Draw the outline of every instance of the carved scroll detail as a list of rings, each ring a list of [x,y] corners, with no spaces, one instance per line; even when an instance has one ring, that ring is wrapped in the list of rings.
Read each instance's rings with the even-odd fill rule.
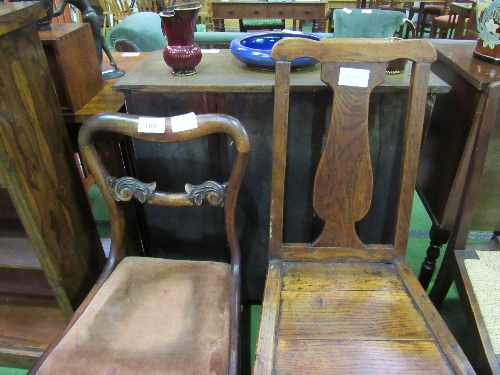
[[[205,197],[209,203],[214,206],[220,206],[224,205],[226,198],[226,191],[228,183],[221,184],[217,182],[211,181],[207,181],[200,185],[185,184],[185,190],[188,195],[188,199],[195,204],[199,206]]]
[[[156,188],[156,182],[148,183],[144,183],[134,178],[130,177],[124,177],[119,179],[110,176],[106,180],[107,184],[110,189],[111,193],[116,201],[129,201],[132,197],[136,198],[139,202],[143,203],[150,197],[151,197]]]

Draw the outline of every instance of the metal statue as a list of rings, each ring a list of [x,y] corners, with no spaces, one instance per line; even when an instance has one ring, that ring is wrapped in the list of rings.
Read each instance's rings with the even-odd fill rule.
[[[103,79],[108,79],[118,77],[123,75],[124,71],[119,69],[111,54],[104,37],[101,32],[101,23],[99,17],[95,11],[86,0],[63,0],[58,8],[58,9],[53,12],[53,17],[56,17],[62,14],[68,3],[76,7],[81,13],[83,22],[90,24],[95,47],[100,68],[102,69],[103,49],[110,62],[110,64],[115,70],[101,73],[103,74]]]

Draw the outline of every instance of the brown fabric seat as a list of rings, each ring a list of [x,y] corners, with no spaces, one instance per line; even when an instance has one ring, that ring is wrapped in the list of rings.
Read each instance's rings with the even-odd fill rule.
[[[120,264],[97,294],[68,334],[64,337],[41,367],[37,374],[118,374],[122,375],[175,374],[226,374],[228,365],[229,321],[229,287],[230,265],[222,263],[128,257]]]
[[[94,178],[108,209],[111,225],[110,253],[101,275],[75,312],[62,335],[50,345],[30,371],[28,375],[107,375],[224,374],[235,375],[239,373],[239,327],[241,304],[240,252],[235,223],[235,210],[239,190],[250,155],[250,141],[245,129],[236,118],[222,114],[209,114],[197,115],[190,113],[184,116],[150,118],[124,114],[98,114],[85,122],[79,132],[78,140],[83,163]],[[223,160],[219,167],[225,169],[222,184],[212,179],[198,184],[203,176],[182,176],[184,192],[169,192],[156,189],[161,180],[144,182],[117,170],[115,176],[111,175],[101,159],[96,147],[96,139],[104,131],[108,137],[131,137],[133,141],[149,142],[157,147],[164,143],[172,143],[179,152],[184,142],[213,136],[230,138],[231,160]],[[221,214],[214,214],[214,224],[219,221],[221,237],[225,234],[225,242],[214,242],[210,235],[203,236],[203,260],[190,260],[199,255],[191,253],[193,247],[185,246],[178,233],[168,233],[164,241],[177,245],[165,252],[166,257],[174,252],[176,260],[147,257],[156,254],[149,249],[141,253],[132,235],[133,229],[140,229],[136,223],[128,221],[130,212],[126,210],[132,198],[145,205],[163,206],[168,219],[175,220],[173,213],[177,208],[196,211],[199,205],[209,204],[224,212],[224,223],[220,222]],[[156,175],[167,172],[169,158],[161,156],[155,162],[164,166]],[[195,232],[197,228],[186,213],[183,223]],[[141,238],[146,243],[149,229]],[[126,255],[145,253],[140,257]],[[175,156],[179,161],[183,156],[179,153]]]

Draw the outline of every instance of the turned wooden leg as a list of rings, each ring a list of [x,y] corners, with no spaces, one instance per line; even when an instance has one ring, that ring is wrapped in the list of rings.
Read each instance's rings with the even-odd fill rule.
[[[442,263],[440,267],[434,283],[429,293],[429,298],[437,309],[441,305],[445,298],[454,280],[453,275],[453,266],[451,262],[456,261],[451,257],[454,257],[454,248],[448,243],[443,259]]]
[[[214,25],[214,31],[217,32],[225,32],[225,24],[224,19],[213,19]]]
[[[430,244],[428,248],[426,253],[426,257],[422,263],[419,275],[419,280],[423,288],[427,290],[436,268],[436,262],[440,255],[440,251],[443,244],[447,242],[451,231],[441,229],[436,225],[433,224],[430,231]]]

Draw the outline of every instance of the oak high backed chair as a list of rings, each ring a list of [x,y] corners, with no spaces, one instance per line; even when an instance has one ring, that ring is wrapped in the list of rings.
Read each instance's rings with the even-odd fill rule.
[[[419,22],[417,22],[417,34],[420,39],[424,36],[426,18],[431,16],[431,25],[433,19],[439,16],[448,14],[450,0],[447,0],[444,2],[427,3],[423,5],[423,11],[420,15],[422,9],[421,5],[415,5],[410,8],[408,18],[411,20],[415,14],[419,14],[418,15]]]
[[[430,69],[430,65],[436,58],[436,51],[427,41],[409,40],[393,43],[383,39],[323,39],[318,42],[291,38],[279,41],[270,54],[276,61],[269,253],[269,265],[253,374],[418,374],[474,373],[471,366],[405,261],[405,257]],[[283,241],[285,226],[283,220],[287,209],[284,205],[287,188],[295,182],[287,177],[287,155],[289,102],[291,86],[290,66],[293,59],[307,56],[321,61],[321,79],[333,92],[332,108],[312,189],[311,203],[317,216],[325,222],[319,236],[311,235],[311,243],[287,243]],[[386,79],[386,62],[398,58],[413,60],[405,124],[400,124],[402,128],[398,185],[395,189],[394,221],[392,241],[388,244],[363,244],[356,233],[356,222],[364,217],[371,205],[373,178],[370,150],[368,123],[370,93]]]
[[[104,19],[103,28],[103,34],[106,38],[107,29],[111,29],[128,16],[132,14],[132,11],[129,6],[127,0],[99,0],[99,4],[103,10]],[[113,17],[109,20],[108,17]]]
[[[478,196],[491,134],[494,126],[498,125],[497,119],[500,97],[500,81],[489,86],[481,104],[484,108],[477,112],[482,114],[476,118],[472,130],[475,137],[468,169],[455,224],[452,230],[442,263],[430,295],[432,302],[437,306],[441,305],[453,281],[455,281],[468,324],[474,352],[470,357],[472,363],[479,374],[500,374],[500,338],[499,313],[500,297],[498,293],[498,286],[500,278],[500,253],[499,232],[495,235],[489,243],[477,244],[467,244],[469,232],[473,222],[474,212]]]
[[[65,332],[43,355],[29,374],[118,374],[122,375],[177,374],[238,374],[238,334],[240,303],[240,253],[235,227],[235,208],[239,187],[249,158],[250,148],[249,137],[239,121],[227,115],[199,115],[183,122],[175,118],[160,118],[166,128],[160,133],[143,133],[137,126],[159,129],[161,125],[147,118],[129,115],[114,115],[102,114],[93,117],[84,124],[79,133],[79,145],[84,159],[102,193],[111,217],[112,231],[111,252],[102,274],[95,286],[73,316]],[[170,193],[157,191],[155,182],[144,183],[131,177],[110,176],[100,160],[94,145],[94,140],[98,132],[114,132],[151,142],[183,142],[213,133],[226,133],[235,143],[236,155],[228,183],[222,184],[212,181],[197,185],[186,184],[186,193]],[[124,246],[125,223],[122,208],[133,197],[142,203],[176,207],[200,205],[205,199],[214,206],[223,206],[228,247],[219,250],[230,256],[231,263],[187,260],[176,260],[142,257],[126,257]]]

